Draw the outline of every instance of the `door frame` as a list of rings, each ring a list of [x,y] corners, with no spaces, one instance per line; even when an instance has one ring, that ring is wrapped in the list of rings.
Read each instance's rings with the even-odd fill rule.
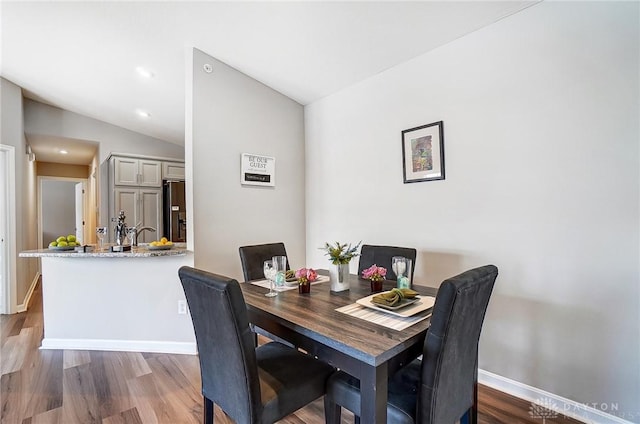
[[[44,181],[67,181],[71,182],[82,183],[85,191],[85,196],[83,196],[83,219],[86,224],[87,220],[87,198],[86,194],[88,182],[87,178],[64,177],[46,176],[37,176],[37,183],[38,189],[37,198],[38,220],[38,249],[44,249],[43,238],[43,226],[42,203],[42,186]],[[84,236],[82,240],[86,240],[87,235],[86,226],[85,224]]]
[[[17,252],[16,215],[15,154],[15,146],[0,144],[0,150],[3,154],[0,157],[0,183],[4,183],[4,191],[5,198],[1,204],[3,207],[0,216],[0,234],[4,234],[4,240],[2,241],[4,248],[0,249],[1,256],[0,261],[4,265],[0,271],[3,273],[2,278],[2,297],[0,303],[0,313],[5,314],[13,313],[16,308],[15,289],[17,286]]]
[[[86,197],[87,185],[86,183],[76,183],[74,187],[75,201],[75,223],[76,225],[75,230],[76,242],[80,242],[82,245],[86,245],[87,234],[85,217],[88,215],[85,211],[86,205],[89,201]],[[80,197],[81,202],[78,202],[78,197]],[[79,210],[79,205],[81,209]]]

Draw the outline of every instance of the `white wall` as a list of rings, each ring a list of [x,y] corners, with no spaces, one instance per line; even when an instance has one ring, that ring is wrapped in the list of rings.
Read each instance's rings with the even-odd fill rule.
[[[37,249],[37,229],[36,186],[35,162],[29,162],[26,153],[26,141],[24,135],[24,127],[22,93],[20,87],[0,77],[0,138],[0,143],[15,147],[15,185],[16,203],[15,207],[16,223],[16,258],[19,251]],[[24,310],[29,291],[34,282],[38,272],[38,263],[36,259],[30,258],[18,258],[16,262],[16,286],[12,288],[9,308],[11,313]]]
[[[466,269],[492,262],[501,269],[482,335],[479,367],[483,369],[582,403],[617,404],[622,417],[640,423],[639,216],[639,4],[635,2],[544,2],[310,105],[305,108],[306,143],[307,265],[322,267],[329,263],[317,248],[327,241],[363,242],[417,247],[418,252],[415,281],[432,286]],[[444,121],[446,180],[403,185],[400,131],[440,120]]]
[[[194,235],[187,238],[194,241],[195,263],[197,267],[239,279],[242,275],[238,249],[242,245],[284,241],[292,267],[303,265],[305,256],[304,183],[304,128],[303,107],[285,96],[194,48],[190,55],[193,66],[187,73],[192,84],[188,88],[186,156],[187,180],[187,203],[192,205],[193,216],[188,216],[188,226]],[[276,157],[276,187],[240,186],[240,157],[243,152]],[[213,64],[213,72],[209,74],[202,70],[205,63]]]

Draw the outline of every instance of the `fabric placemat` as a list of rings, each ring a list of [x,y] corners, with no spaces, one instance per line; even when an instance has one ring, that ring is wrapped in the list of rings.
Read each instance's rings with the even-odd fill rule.
[[[297,289],[299,285],[294,284],[292,285],[286,285],[279,287],[274,285],[274,290],[278,292]],[[269,289],[270,284],[268,280],[264,279],[262,280],[258,280],[250,281],[250,283],[261,287]],[[329,276],[319,275],[318,276],[317,280],[311,283],[313,285],[329,281]]]
[[[430,317],[432,309],[415,315],[410,317],[402,317],[372,309],[363,307],[356,303],[355,303],[335,309],[336,311],[384,326],[399,331],[407,328],[414,324]]]

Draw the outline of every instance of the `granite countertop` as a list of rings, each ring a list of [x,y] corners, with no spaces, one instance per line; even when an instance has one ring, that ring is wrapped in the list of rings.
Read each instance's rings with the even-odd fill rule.
[[[174,243],[173,247],[168,250],[149,250],[146,244],[142,244],[136,247],[132,247],[132,251],[122,252],[110,252],[109,246],[105,246],[103,250],[96,249],[94,251],[88,252],[78,252],[74,250],[66,250],[44,249],[24,251],[19,253],[19,257],[38,257],[85,258],[120,258],[143,257],[175,256],[180,255],[185,255],[188,251],[186,248],[186,243]]]

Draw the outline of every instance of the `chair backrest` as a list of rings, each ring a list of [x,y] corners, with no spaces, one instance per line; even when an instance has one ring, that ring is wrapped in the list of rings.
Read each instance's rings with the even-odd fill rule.
[[[374,264],[387,269],[386,280],[395,280],[398,278],[392,269],[392,258],[395,256],[401,256],[412,260],[412,283],[415,268],[417,251],[413,248],[398,247],[390,246],[366,245],[365,243],[361,248],[358,270],[358,275],[362,276],[362,271]]]
[[[259,245],[243,246],[239,248],[239,252],[245,281],[255,280],[264,278],[264,273],[263,269],[264,261],[271,260],[273,256],[287,256],[284,243],[280,242],[279,243],[261,244]],[[289,261],[287,257],[287,270],[290,269]]]
[[[188,303],[195,332],[202,378],[202,392],[205,397],[217,404],[236,422],[257,422],[262,410],[258,368],[256,359],[254,335],[250,329],[246,306],[239,284],[236,280],[183,265],[178,272]]]
[[[443,282],[437,294],[430,326],[424,342],[420,393],[418,397],[418,423],[433,423],[456,422],[474,404],[474,388],[477,377],[477,366],[478,344],[486,310],[499,270],[491,264],[464,272]]]

